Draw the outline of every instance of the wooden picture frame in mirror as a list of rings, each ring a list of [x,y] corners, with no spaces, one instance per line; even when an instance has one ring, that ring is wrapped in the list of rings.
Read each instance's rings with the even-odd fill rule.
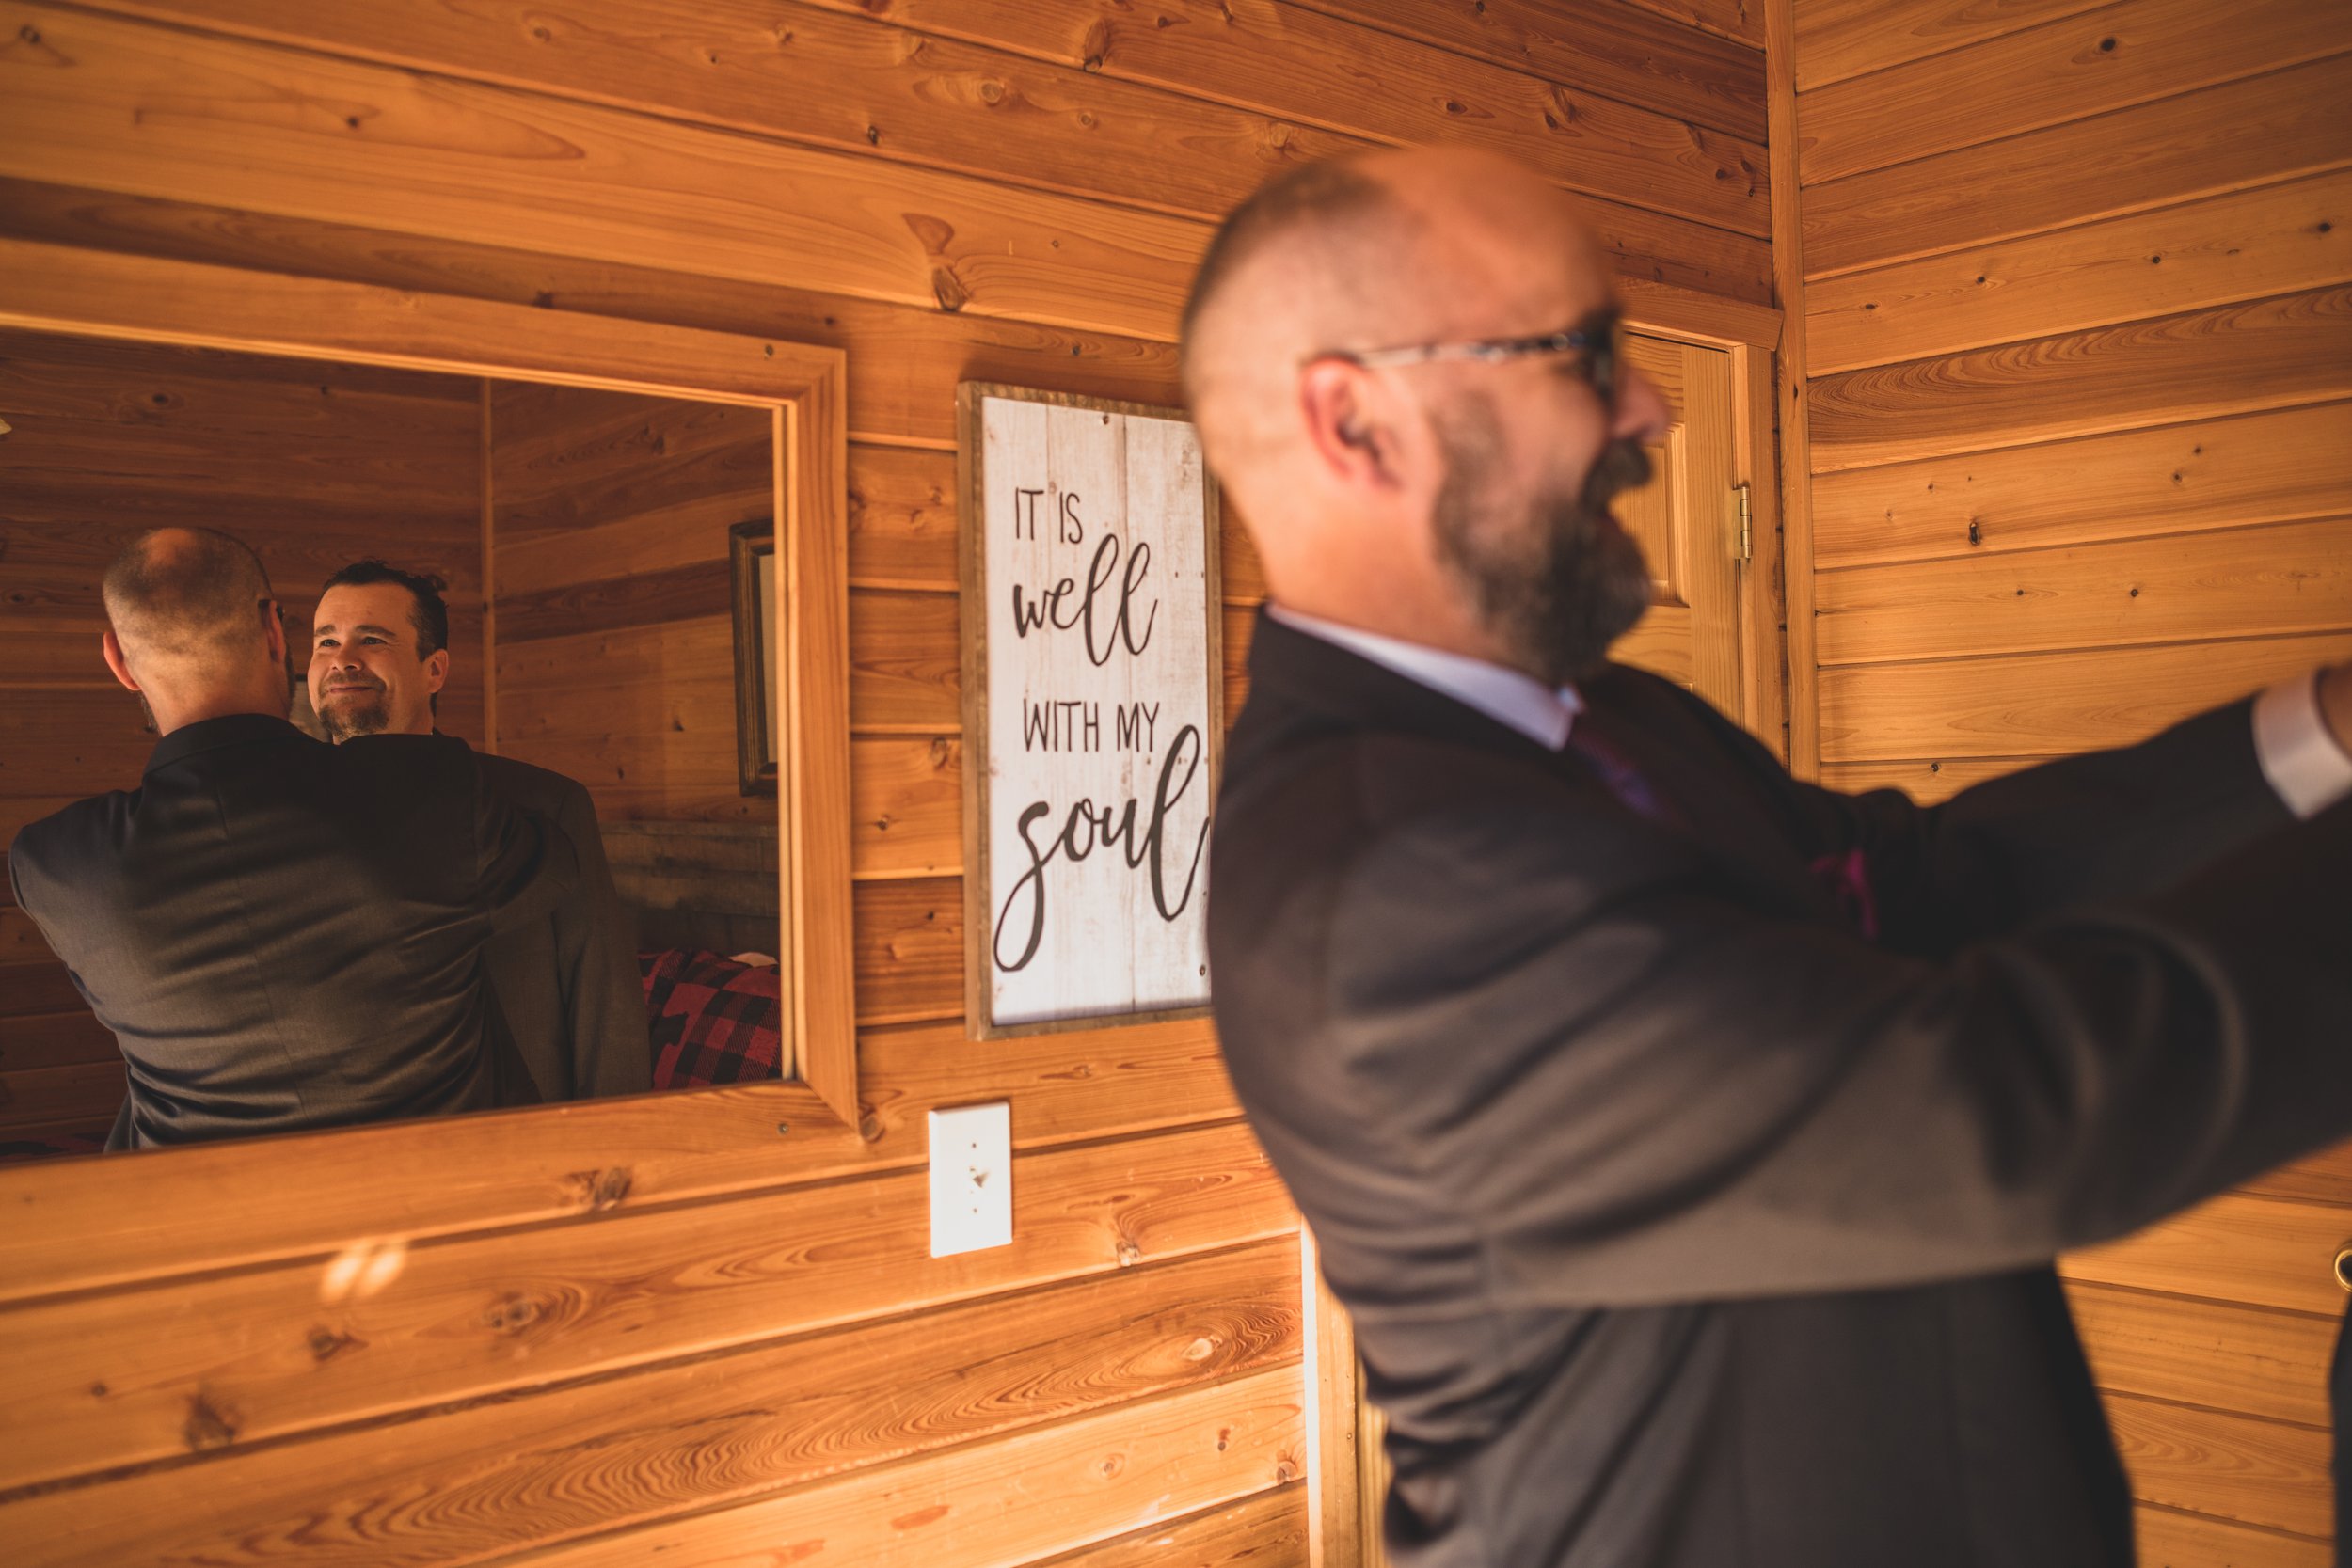
[[[739,784],[743,796],[776,795],[780,760],[777,690],[778,653],[784,597],[775,565],[775,531],[772,519],[762,517],[737,524],[729,531],[729,555]]]

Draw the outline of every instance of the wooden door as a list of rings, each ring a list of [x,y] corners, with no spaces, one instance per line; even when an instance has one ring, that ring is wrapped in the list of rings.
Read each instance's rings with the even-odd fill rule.
[[[1759,704],[1756,693],[1772,689],[1777,673],[1750,671],[1747,661],[1777,657],[1777,626],[1752,626],[1766,603],[1742,577],[1748,550],[1740,503],[1743,480],[1766,456],[1752,449],[1740,396],[1755,396],[1747,367],[1737,351],[1629,332],[1628,358],[1661,388],[1674,414],[1663,439],[1647,448],[1655,471],[1647,485],[1618,499],[1615,515],[1645,548],[1652,575],[1652,606],[1640,624],[1613,646],[1613,657],[1672,679],[1758,733],[1776,752],[1786,753],[1775,704]],[[1389,1478],[1381,1414],[1364,1399],[1364,1381],[1343,1310],[1322,1284],[1309,1234],[1302,1231],[1309,1316],[1317,1325],[1308,1357],[1309,1390],[1320,1412],[1310,1463],[1315,1568],[1382,1568],[1379,1523]]]
[[[1729,350],[1629,333],[1626,357],[1660,387],[1675,415],[1663,440],[1647,448],[1655,470],[1650,483],[1618,499],[1615,514],[1644,547],[1653,577],[1653,604],[1646,617],[1613,647],[1614,657],[1676,680],[1737,720],[1742,718],[1743,680],[1740,589],[1740,463],[1734,356]]]

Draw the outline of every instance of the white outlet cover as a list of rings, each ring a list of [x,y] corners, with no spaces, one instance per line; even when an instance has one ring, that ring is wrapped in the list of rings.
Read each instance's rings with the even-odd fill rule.
[[[1012,1239],[1009,1102],[995,1102],[929,1112],[929,1128],[931,1256],[937,1258],[1009,1244]]]

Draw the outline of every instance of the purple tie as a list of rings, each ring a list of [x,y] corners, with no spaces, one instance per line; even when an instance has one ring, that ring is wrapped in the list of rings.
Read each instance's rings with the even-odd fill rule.
[[[1629,753],[1605,733],[1604,726],[1589,708],[1575,718],[1565,744],[1580,754],[1591,767],[1619,801],[1645,818],[1687,831],[1688,821],[1657,791]]]
[[[1586,761],[1621,803],[1645,818],[1687,832],[1689,821],[1653,786],[1630,755],[1609,736],[1589,708],[1573,723],[1566,744]],[[1865,851],[1858,847],[1819,856],[1808,866],[1813,877],[1846,919],[1865,939],[1875,940],[1881,929]]]

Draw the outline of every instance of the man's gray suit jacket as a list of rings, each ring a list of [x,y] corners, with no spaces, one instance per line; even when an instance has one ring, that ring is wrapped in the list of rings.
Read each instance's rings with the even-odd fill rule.
[[[563,774],[510,758],[483,754],[477,759],[490,786],[510,800],[557,822],[579,853],[580,872],[575,890],[543,917],[494,936],[486,953],[492,990],[517,1053],[544,1101],[558,1101],[649,1092],[652,1084],[648,1029],[631,919],[613,884],[593,801],[584,786]]]
[[[21,830],[8,866],[16,894],[125,1054],[130,1095],[112,1147],[149,1147],[482,1109],[532,1098],[506,1073],[487,1025],[482,951],[494,931],[540,920],[576,883],[572,844],[546,819],[489,790],[465,744],[443,736],[378,736],[330,748],[275,717],[241,713],[185,725],[158,740],[137,788],[83,800]]]
[[[1796,783],[1747,736],[1670,683],[1618,666],[1582,688],[1588,707],[1675,814],[1635,810],[1573,751],[1556,755],[1464,705],[1331,644],[1261,618],[1215,828],[1209,927],[1217,1026],[1240,1101],[1312,1228],[1391,1426],[1390,1552],[1401,1568],[2118,1568],[2132,1560],[2131,1502],[2051,1259],[2132,1230],[2352,1130],[2352,800],[2296,825],[2259,772],[2246,705],[2196,719],[2137,748],[2037,768],[1921,809],[1892,791],[1850,798]],[[1860,854],[1878,910],[1871,941],[1821,873]]]

